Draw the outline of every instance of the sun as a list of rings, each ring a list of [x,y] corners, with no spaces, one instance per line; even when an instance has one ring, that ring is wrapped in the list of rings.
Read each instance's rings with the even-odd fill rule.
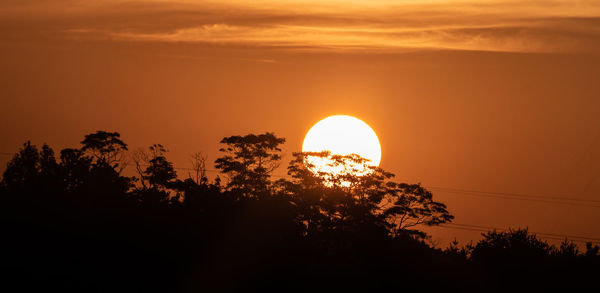
[[[318,174],[328,173],[334,175],[340,175],[349,172],[345,169],[333,166],[331,156],[332,155],[348,155],[355,154],[370,161],[366,164],[375,167],[379,166],[381,159],[381,148],[378,137],[371,127],[360,119],[351,116],[343,115],[336,115],[325,118],[314,125],[305,136],[302,148],[302,152],[318,152],[329,151],[331,154],[329,157],[319,157],[311,156],[307,157],[305,162],[308,167],[313,173]],[[355,164],[352,168],[351,175],[361,176],[367,174],[372,170],[363,164]]]

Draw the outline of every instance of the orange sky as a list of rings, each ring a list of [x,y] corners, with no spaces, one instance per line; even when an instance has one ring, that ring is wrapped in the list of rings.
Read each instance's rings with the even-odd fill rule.
[[[178,167],[188,167],[187,154],[203,150],[212,162],[218,155],[218,140],[227,135],[272,131],[287,138],[285,154],[300,150],[303,136],[316,121],[333,114],[353,115],[367,122],[378,134],[383,148],[382,167],[396,173],[399,180],[426,186],[600,200],[600,18],[600,1],[433,1],[63,1],[5,0],[0,10],[0,152],[14,152],[27,138],[38,144],[47,142],[57,149],[76,146],[83,135],[99,129],[120,131],[132,149],[159,142],[171,149],[171,157]],[[499,227],[529,226],[532,231],[600,237],[600,207],[501,199],[437,192],[436,197],[447,204],[459,223]],[[477,238],[476,232],[435,228],[432,236],[443,245],[455,236],[464,241]],[[8,157],[0,155],[3,169]]]

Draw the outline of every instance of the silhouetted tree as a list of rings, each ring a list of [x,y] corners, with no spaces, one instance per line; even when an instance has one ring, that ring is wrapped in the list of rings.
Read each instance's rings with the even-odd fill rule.
[[[91,176],[92,158],[85,156],[83,152],[78,149],[68,148],[61,151],[60,160],[60,167],[64,183],[65,193],[70,194],[80,192],[84,189],[84,185],[89,177]]]
[[[577,246],[574,242],[566,240],[562,241],[558,249],[553,249],[552,251],[552,255],[565,258],[574,258],[578,256],[579,254],[579,250]]]
[[[408,233],[419,236],[425,236],[422,232],[407,229],[420,225],[435,225],[451,221],[453,217],[446,209],[445,205],[434,201],[432,194],[420,186],[401,183],[391,181],[394,175],[381,169],[370,166],[367,160],[355,154],[344,156],[335,155],[331,156],[328,152],[293,153],[295,158],[288,167],[288,173],[292,178],[291,180],[283,179],[278,182],[280,195],[291,198],[300,209],[300,221],[304,223],[308,234],[321,230],[366,229],[370,231],[383,231],[395,237]],[[307,157],[330,157],[330,168],[321,168],[327,170],[346,170],[346,172],[327,173],[323,171],[317,174],[312,173]],[[358,170],[371,170],[360,176],[356,176],[352,172]]]
[[[473,247],[472,244],[467,245],[462,247],[459,247],[459,243],[456,238],[455,238],[444,251],[444,253],[456,260],[467,260],[470,254]]]
[[[589,242],[587,242],[586,245],[586,252],[583,254],[587,257],[592,258],[600,258],[600,245],[594,245],[593,243]]]
[[[40,184],[49,192],[56,195],[62,192],[64,183],[62,176],[62,170],[57,162],[54,152],[47,144],[44,144],[40,152],[40,173],[39,175],[41,183]]]
[[[485,281],[494,284],[495,291],[503,291],[518,286],[519,290],[532,290],[542,288],[567,288],[571,289],[580,288],[599,287],[588,280],[598,273],[598,265],[600,265],[600,257],[588,257],[586,253],[580,254],[577,248],[573,243],[566,240],[557,248],[538,238],[535,234],[529,233],[527,229],[511,229],[502,232],[490,231],[482,234],[483,238],[471,249],[470,259],[475,265],[484,270],[489,279]],[[493,282],[496,278],[503,282]]]
[[[153,144],[149,149],[148,153],[142,150],[135,151],[133,159],[140,176],[137,180],[143,184],[141,188],[136,189],[135,194],[143,202],[149,203],[151,202],[155,204],[160,203],[165,203],[169,201],[178,202],[180,196],[179,192],[172,190],[181,189],[182,182],[177,180],[177,174],[172,163],[168,161],[166,157],[167,150],[162,144]]]
[[[385,199],[386,200],[384,212],[389,222],[395,224],[392,233],[395,235],[408,232],[423,237],[423,233],[417,230],[410,229],[419,225],[433,226],[445,223],[451,222],[454,217],[447,210],[445,204],[434,201],[432,193],[427,190],[418,184],[395,183],[391,182],[386,186],[389,188],[388,195]]]
[[[3,175],[3,182],[7,189],[10,191],[18,192],[19,191],[23,192],[28,191],[37,186],[37,182],[40,171],[40,155],[37,147],[29,142],[24,143],[23,147],[8,163],[5,171]]]
[[[122,141],[118,132],[112,132],[98,131],[95,133],[86,135],[83,141],[81,141],[82,146],[81,150],[93,158],[96,164],[105,164],[110,166],[115,169],[120,167],[119,172],[124,168],[123,163],[124,152],[127,151],[127,144]]]
[[[127,151],[127,144],[120,139],[120,134],[117,132],[98,131],[91,134],[85,135],[84,140],[81,141],[82,147],[77,151],[72,152],[70,155],[79,159],[81,164],[87,162],[91,162],[88,175],[82,191],[86,197],[96,197],[105,204],[112,204],[121,199],[126,197],[127,193],[132,186],[132,178],[120,176],[125,166],[124,160],[125,151]]]
[[[149,183],[152,188],[161,189],[166,189],[173,180],[177,178],[177,175],[172,163],[166,159],[165,154],[167,151],[161,144],[155,144],[150,147],[151,152],[153,153],[153,157],[149,161],[149,165],[144,172],[144,177]]]
[[[482,234],[483,239],[474,246],[471,255],[471,259],[477,262],[496,263],[505,263],[513,260],[521,262],[538,261],[549,255],[551,251],[551,247],[548,243],[537,238],[535,234],[530,234],[527,229],[511,230],[506,231],[493,231]]]
[[[193,179],[197,185],[207,183],[208,179],[206,175],[206,165],[207,157],[201,152],[194,152],[190,157],[190,161],[192,165],[191,169],[195,172],[193,175],[189,173],[189,177]]]
[[[21,150],[8,162],[7,167],[3,175],[3,183],[7,189],[16,192],[26,192],[34,194],[42,190],[51,193],[61,192],[62,188],[59,166],[54,155],[54,151],[45,143],[40,150],[29,142],[26,142]]]
[[[240,193],[244,196],[257,197],[265,193],[270,184],[270,177],[272,172],[278,167],[281,157],[280,152],[281,152],[280,145],[285,142],[285,138],[280,138],[269,132],[260,135],[250,134],[243,136],[233,136],[222,138],[221,143],[226,145],[219,150],[226,155],[215,160],[215,167],[229,176],[230,180],[227,187],[235,191]]]

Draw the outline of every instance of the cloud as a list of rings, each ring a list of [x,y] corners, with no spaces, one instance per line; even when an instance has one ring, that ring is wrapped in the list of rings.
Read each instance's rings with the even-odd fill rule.
[[[116,1],[96,2],[91,0],[87,4],[73,5],[68,10],[50,9],[44,12],[33,5],[19,6],[18,17],[12,17],[12,24],[17,26],[28,17],[26,10],[45,29],[59,31],[63,37],[71,39],[91,39],[109,41],[124,41],[236,45],[290,49],[388,51],[417,48],[519,52],[596,52],[600,47],[600,6],[596,1],[531,1],[525,4],[512,1],[487,1],[483,4],[452,1],[404,1],[400,6],[398,1],[342,1],[338,0],[320,1],[227,1],[198,3],[194,1],[164,2],[156,1]]]

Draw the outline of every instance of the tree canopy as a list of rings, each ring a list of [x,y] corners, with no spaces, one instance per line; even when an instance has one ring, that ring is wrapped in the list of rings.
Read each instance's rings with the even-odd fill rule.
[[[80,147],[63,149],[58,159],[50,146],[37,147],[28,141],[9,162],[0,184],[0,223],[3,230],[3,264],[14,273],[9,278],[25,289],[41,283],[45,288],[85,291],[111,291],[115,288],[131,291],[271,290],[294,289],[305,291],[318,289],[341,290],[455,289],[465,291],[501,291],[529,281],[529,288],[598,287],[595,277],[600,267],[599,246],[588,242],[584,250],[567,240],[556,248],[525,229],[483,233],[481,241],[460,247],[457,241],[445,249],[436,248],[421,228],[451,222],[453,218],[446,206],[421,184],[396,182],[392,173],[368,165],[366,160],[355,155],[337,156],[326,153],[295,153],[287,168],[289,176],[273,179],[271,175],[282,159],[281,147],[285,140],[272,133],[225,137],[221,142],[223,156],[214,161],[227,183],[222,186],[220,176],[208,179],[204,167],[205,157],[196,152],[193,170],[184,179],[168,159],[166,146],[159,144],[129,152],[119,133],[100,131],[86,136]],[[314,174],[307,164],[306,156],[328,156],[333,166],[350,171],[358,166],[370,170],[359,177],[350,172]],[[138,173],[134,176],[123,170],[129,157]],[[556,280],[551,286],[544,282],[549,279]]]
[[[259,135],[251,134],[243,136],[232,136],[223,138],[220,143],[226,145],[220,149],[225,155],[215,161],[215,167],[225,174],[229,176],[230,180],[227,186],[233,190],[242,193],[246,196],[259,196],[265,194],[269,186],[269,180],[272,172],[279,166],[279,162],[281,158],[280,151],[281,153],[280,145],[284,143],[286,139],[277,137],[272,133],[267,132]]]

